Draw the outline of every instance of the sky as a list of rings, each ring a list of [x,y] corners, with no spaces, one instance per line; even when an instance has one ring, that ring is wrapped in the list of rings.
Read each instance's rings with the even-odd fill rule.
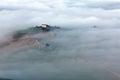
[[[14,30],[25,28],[33,26],[40,25],[43,23],[60,26],[75,26],[79,27],[92,26],[97,25],[95,26],[106,27],[120,27],[117,25],[120,25],[120,0],[50,0],[52,1],[48,0],[0,0],[0,33],[3,33],[1,35],[7,32],[10,32]]]

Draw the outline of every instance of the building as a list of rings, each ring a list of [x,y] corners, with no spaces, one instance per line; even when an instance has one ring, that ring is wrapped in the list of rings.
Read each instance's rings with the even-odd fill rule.
[[[43,28],[47,28],[48,25],[46,24],[42,24],[41,27]]]

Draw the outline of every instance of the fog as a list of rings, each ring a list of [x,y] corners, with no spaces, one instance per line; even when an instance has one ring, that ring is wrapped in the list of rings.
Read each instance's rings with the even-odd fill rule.
[[[51,25],[66,26],[78,26],[80,27],[97,25],[101,27],[119,27],[119,16],[120,18],[119,12],[120,14],[119,5],[120,4],[119,0],[112,0],[108,1],[98,0],[85,0],[87,1],[81,0],[76,0],[72,1],[68,0],[55,0],[51,1],[47,0],[35,0],[37,1],[30,0],[26,0],[22,1],[18,0],[10,0],[12,1],[6,0],[1,0],[0,5],[0,27],[1,33],[9,31],[23,28],[28,27],[39,25],[43,23],[46,23]],[[108,8],[110,9],[107,9]]]
[[[0,43],[11,40],[12,35],[14,31],[24,29],[45,23],[51,25],[61,26],[61,30],[55,30],[54,33],[55,35],[51,37],[42,39],[39,43],[47,44],[47,43],[51,46],[39,48],[41,47],[26,47],[28,48],[23,47],[21,49],[15,45],[17,44],[12,44],[12,48],[11,46],[7,48],[2,48],[3,54],[0,49],[1,56],[0,57],[0,78],[9,78],[15,80],[119,80],[120,78],[120,58],[119,60],[120,54],[120,27],[119,29],[120,21],[120,1],[118,0],[75,0],[74,1],[68,0],[51,0],[53,1],[47,0],[23,0],[25,1],[17,0],[1,0],[0,3]],[[35,37],[42,37],[38,33]]]
[[[120,33],[120,29],[116,29],[110,28],[112,29],[100,28],[95,28],[91,27],[91,28],[86,27],[84,28],[71,28],[73,29],[68,28],[55,31],[56,35],[52,38],[47,39],[43,41],[42,42],[51,44],[49,45],[51,46],[44,48],[29,48],[12,52],[7,52],[3,54],[1,54],[0,59],[0,77],[5,78],[9,78],[15,80],[41,80],[39,79],[50,80],[52,79],[57,80],[64,80],[68,79],[72,80],[76,79],[77,80],[90,80],[88,79],[97,80],[118,80],[120,79],[119,62],[120,61],[119,56],[120,56],[119,51],[120,43],[119,45],[120,40],[119,39]]]

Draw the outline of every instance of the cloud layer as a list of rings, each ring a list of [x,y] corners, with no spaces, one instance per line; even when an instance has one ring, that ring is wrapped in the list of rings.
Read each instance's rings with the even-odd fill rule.
[[[66,26],[74,26],[80,27],[89,26],[93,26],[95,25],[103,27],[120,27],[118,26],[120,23],[120,1],[118,0],[79,0],[51,0],[53,1],[47,0],[23,0],[25,1],[19,0],[1,0],[0,5],[0,33],[4,33],[12,31],[18,29],[29,27],[42,24],[42,23],[46,23],[51,25]]]

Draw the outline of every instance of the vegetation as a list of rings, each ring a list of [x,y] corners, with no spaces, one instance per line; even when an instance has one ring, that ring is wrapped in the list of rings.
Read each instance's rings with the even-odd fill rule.
[[[27,34],[34,34],[44,31],[42,29],[37,27],[32,27],[34,28],[30,28],[22,30],[16,31],[13,36],[13,39],[18,39],[22,37]]]

